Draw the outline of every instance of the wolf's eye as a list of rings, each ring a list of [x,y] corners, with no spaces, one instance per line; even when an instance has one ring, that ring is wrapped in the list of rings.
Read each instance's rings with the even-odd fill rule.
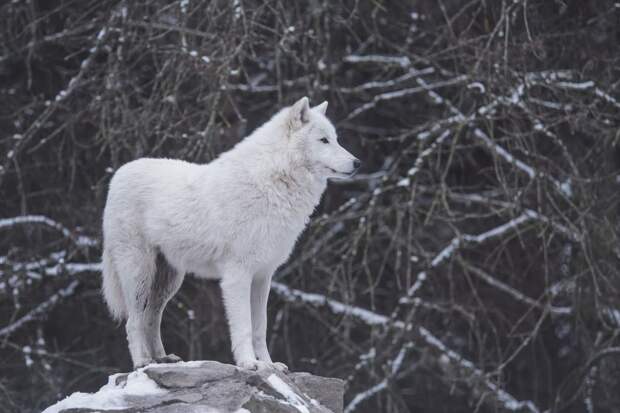
[[[320,139],[320,143],[321,142],[325,144],[328,144],[329,142],[330,141],[326,138],[324,137]]]

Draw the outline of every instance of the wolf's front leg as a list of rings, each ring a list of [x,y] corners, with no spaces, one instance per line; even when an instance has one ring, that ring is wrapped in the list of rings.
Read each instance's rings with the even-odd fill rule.
[[[225,270],[222,278],[221,285],[225,309],[230,330],[231,343],[233,355],[235,362],[239,367],[257,370],[262,364],[256,358],[252,343],[252,335],[251,304],[250,306],[251,295],[252,273],[239,266],[231,266]]]
[[[288,367],[284,364],[278,362],[274,363],[271,358],[268,350],[266,337],[267,331],[267,305],[271,282],[271,274],[265,275],[261,274],[257,274],[252,281],[251,299],[252,313],[252,337],[254,350],[258,360],[262,361],[283,372],[287,371]]]

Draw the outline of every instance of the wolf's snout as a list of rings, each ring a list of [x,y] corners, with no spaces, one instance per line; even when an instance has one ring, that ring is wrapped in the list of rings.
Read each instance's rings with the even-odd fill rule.
[[[361,165],[361,161],[357,158],[353,160],[353,167],[355,170],[359,169]]]

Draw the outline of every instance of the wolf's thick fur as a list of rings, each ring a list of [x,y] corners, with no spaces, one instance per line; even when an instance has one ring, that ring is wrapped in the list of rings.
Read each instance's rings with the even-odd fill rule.
[[[272,274],[286,260],[326,187],[327,179],[352,174],[360,162],[338,144],[335,129],[325,116],[326,102],[314,108],[309,107],[307,97],[284,109],[233,148],[208,164],[201,165],[170,159],[139,159],[120,167],[111,181],[103,219],[104,248],[103,255],[103,292],[112,315],[117,319],[127,319],[126,332],[134,367],[154,361],[175,361],[177,356],[166,356],[160,337],[160,325],[164,307],[179,288],[186,272],[200,277],[220,279],[235,361],[241,367],[255,369],[265,365],[285,370],[284,364],[272,362],[266,345],[267,302]]]

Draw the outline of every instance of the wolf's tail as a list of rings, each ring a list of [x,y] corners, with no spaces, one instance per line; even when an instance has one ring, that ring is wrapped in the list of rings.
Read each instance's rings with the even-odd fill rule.
[[[114,266],[109,250],[104,246],[102,261],[102,270],[103,280],[102,289],[104,298],[111,314],[114,319],[120,321],[127,317],[127,309],[123,294],[122,288],[120,282],[119,276]]]

